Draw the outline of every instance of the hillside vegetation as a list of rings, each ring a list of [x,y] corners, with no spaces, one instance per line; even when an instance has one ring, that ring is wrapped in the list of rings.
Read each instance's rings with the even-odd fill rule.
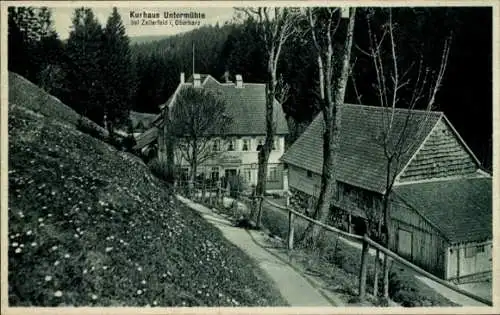
[[[222,234],[195,213],[177,203],[164,183],[152,176],[142,161],[130,154],[118,151],[111,146],[77,130],[73,124],[76,118],[62,103],[49,101],[49,107],[34,104],[39,98],[24,87],[14,86],[23,80],[10,81],[10,91],[19,91],[10,95],[8,128],[9,132],[9,259],[9,302],[11,306],[147,306],[224,306],[287,305],[270,281],[245,254],[223,238]]]

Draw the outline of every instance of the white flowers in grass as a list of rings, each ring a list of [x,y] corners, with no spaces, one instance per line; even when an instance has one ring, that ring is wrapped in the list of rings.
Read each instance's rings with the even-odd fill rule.
[[[144,292],[143,291],[139,289],[138,291],[137,289],[137,294],[140,295]]]
[[[54,295],[56,297],[60,297],[64,294],[59,290],[55,292]]]
[[[26,235],[29,235],[27,236],[32,235],[32,230],[28,230],[26,233]]]
[[[91,298],[93,299],[91,300],[96,300],[97,299],[97,295],[93,294],[92,294]]]
[[[48,282],[52,280],[52,277],[50,275],[46,275],[48,276],[45,276],[45,281]]]
[[[64,256],[64,258],[68,259],[69,257],[70,259],[70,254],[66,253]]]
[[[58,266],[60,263],[58,260],[54,262],[54,266]]]
[[[21,248],[16,248],[15,253],[21,253],[22,252]]]
[[[113,249],[113,247],[106,247],[105,251],[108,252],[112,251]]]
[[[141,284],[145,285],[146,284],[146,280],[143,280],[142,279]]]
[[[12,247],[18,247],[19,244],[17,242],[13,242],[12,245]]]

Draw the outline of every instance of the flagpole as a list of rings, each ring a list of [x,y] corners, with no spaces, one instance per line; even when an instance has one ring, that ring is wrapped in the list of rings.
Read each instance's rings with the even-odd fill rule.
[[[195,44],[193,40],[192,51],[192,71],[194,77],[195,71]]]

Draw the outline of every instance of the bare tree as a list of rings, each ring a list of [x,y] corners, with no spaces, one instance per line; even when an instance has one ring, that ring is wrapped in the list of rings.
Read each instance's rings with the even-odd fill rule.
[[[231,122],[231,118],[225,114],[226,104],[224,100],[216,95],[206,90],[199,88],[188,87],[180,91],[172,109],[169,130],[175,138],[175,147],[181,158],[189,163],[191,170],[190,177],[193,182],[195,178],[198,166],[208,160],[216,157],[222,153],[221,149],[214,149],[214,139],[220,136]]]
[[[356,8],[350,8],[345,41],[340,53],[340,69],[339,73],[334,73],[335,65],[335,60],[338,56],[334,52],[334,37],[342,19],[341,10],[337,8],[307,8],[306,13],[312,36],[312,40],[316,49],[320,79],[320,106],[324,121],[323,148],[323,164],[320,191],[313,215],[314,219],[325,222],[330,211],[330,207],[337,190],[335,173],[336,169],[334,165],[339,147],[339,133],[341,125],[341,114],[338,108],[344,101],[346,88],[350,70],[350,60],[354,29]],[[321,231],[321,227],[311,223],[307,228],[303,240],[304,244],[316,244]]]
[[[276,100],[285,100],[288,88],[277,78],[277,69],[283,46],[295,31],[293,18],[296,11],[290,8],[280,8],[260,7],[258,8],[237,8],[237,11],[244,13],[250,20],[256,21],[259,29],[259,33],[265,45],[265,49],[267,57],[267,72],[268,76],[266,84],[266,137],[264,143],[259,152],[258,159],[258,179],[256,189],[256,193],[259,197],[264,194],[266,190],[267,169],[269,156],[271,151],[276,127],[273,111]],[[261,226],[262,207],[259,207],[256,222],[257,227]]]
[[[384,154],[386,167],[385,187],[379,212],[368,215],[368,224],[376,224],[377,236],[388,249],[392,241],[390,214],[390,198],[397,175],[405,160],[405,155],[416,148],[424,128],[435,105],[436,94],[440,89],[448,61],[450,48],[451,36],[445,40],[438,71],[434,71],[429,67],[424,65],[423,57],[421,54],[417,69],[413,71],[414,64],[411,64],[404,69],[400,61],[395,33],[396,24],[392,18],[392,9],[387,9],[387,20],[382,27],[381,34],[376,34],[372,25],[372,19],[374,12],[369,11],[366,16],[369,39],[369,48],[364,50],[357,46],[358,50],[372,60],[375,72],[376,80],[374,85],[380,106],[384,107],[381,122],[382,126],[381,132],[372,139],[382,148]],[[389,285],[389,258],[384,254],[383,273],[383,296],[388,299]],[[374,287],[374,294],[378,293],[378,270],[379,253],[377,250],[376,257]],[[413,110],[417,108],[425,110],[417,115]],[[411,72],[415,75],[410,77]]]

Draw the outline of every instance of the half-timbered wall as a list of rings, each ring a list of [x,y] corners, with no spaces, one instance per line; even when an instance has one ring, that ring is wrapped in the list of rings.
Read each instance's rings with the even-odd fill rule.
[[[400,176],[399,181],[403,182],[461,175],[468,175],[474,173],[478,168],[473,158],[457,138],[448,124],[442,118],[437,124],[423,145],[423,146]]]

